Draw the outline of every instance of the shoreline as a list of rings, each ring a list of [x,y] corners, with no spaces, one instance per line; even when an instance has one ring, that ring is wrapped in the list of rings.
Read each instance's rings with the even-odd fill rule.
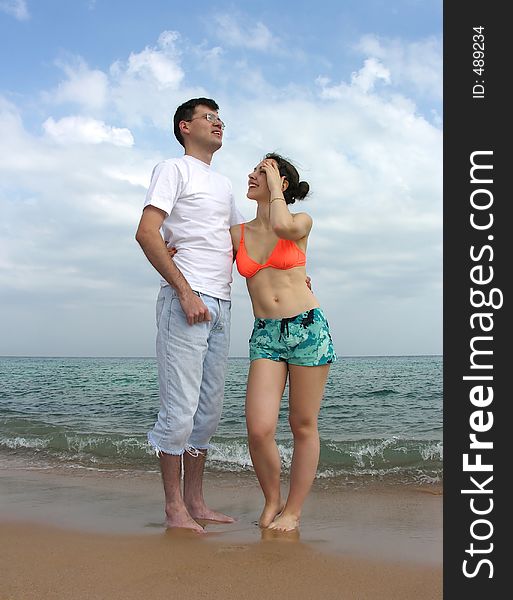
[[[159,473],[131,476],[109,473],[40,471],[9,467],[5,462],[0,465],[0,496],[3,505],[0,523],[5,569],[0,584],[0,599],[68,600],[152,598],[220,598],[224,600],[272,598],[291,599],[315,597],[362,600],[437,600],[442,598],[442,489],[370,485],[359,488],[328,488],[316,483],[305,504],[299,533],[283,534],[260,530],[256,524],[263,503],[255,475],[206,474],[204,487],[207,503],[238,518],[236,524],[206,524],[206,534],[200,535],[182,530],[164,530],[163,493]]]
[[[300,540],[329,553],[342,554],[347,552],[365,557],[386,558],[441,565],[442,539],[442,486],[413,487],[375,482],[359,485],[334,485],[323,480],[316,480],[305,503],[300,530]],[[2,521],[30,522],[92,533],[154,535],[164,530],[163,491],[159,472],[133,473],[63,469],[29,469],[0,462],[0,497],[2,501]],[[207,537],[222,537],[225,541],[250,543],[260,541],[261,533],[256,524],[263,505],[263,498],[254,473],[207,473],[204,480],[204,493],[208,504],[237,518],[236,524],[210,524],[206,526]],[[284,498],[288,490],[285,480],[282,485]]]

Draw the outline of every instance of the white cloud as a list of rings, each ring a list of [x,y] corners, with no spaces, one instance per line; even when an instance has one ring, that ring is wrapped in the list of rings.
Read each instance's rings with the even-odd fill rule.
[[[365,93],[371,91],[374,87],[375,82],[378,80],[382,80],[387,83],[390,83],[390,72],[378,60],[371,58],[365,60],[363,68],[356,73],[352,74],[352,85],[353,85],[359,88]]]
[[[317,85],[321,88],[321,97],[325,99],[340,99],[344,98],[350,89],[366,94],[373,91],[377,81],[382,81],[386,84],[390,84],[390,72],[377,59],[369,58],[364,61],[363,67],[358,71],[351,74],[351,83],[342,82],[338,85],[331,85],[331,81],[328,77],[319,76],[316,80]]]
[[[442,96],[442,79],[443,75],[442,62],[442,48],[440,40],[434,36],[414,42],[404,42],[403,40],[382,38],[374,35],[367,35],[362,38],[357,46],[358,50],[374,59],[379,60],[390,73],[394,85],[408,85],[413,87],[417,93],[440,100]]]
[[[165,31],[159,36],[157,48],[153,47],[147,47],[139,53],[131,53],[126,64],[119,62],[114,65],[110,71],[122,80],[125,78],[156,85],[159,90],[178,87],[185,75],[179,63],[179,54],[176,43],[180,38],[179,33],[172,31]]]
[[[46,168],[47,164],[47,156],[45,152],[39,152],[37,147],[32,144],[32,138],[25,130],[21,113],[17,107],[0,96],[0,154],[3,158],[0,162],[0,170],[5,172],[3,183],[10,177],[14,176],[17,180],[26,169],[38,171]],[[0,190],[2,183],[0,182]]]
[[[47,92],[42,96],[48,101],[59,103],[64,103],[69,102],[77,104],[87,109],[91,110],[101,109],[105,104],[107,100],[108,90],[108,78],[105,73],[99,70],[91,70],[82,58],[78,57],[73,64],[58,62],[58,66],[65,72],[67,79],[59,84],[57,88],[51,92]]]
[[[80,143],[91,144],[109,143],[118,146],[131,147],[134,143],[134,139],[129,129],[113,127],[92,118],[77,116],[69,116],[56,121],[51,117],[46,120],[43,124],[43,128],[47,135],[60,144]]]
[[[142,127],[149,123],[158,128],[169,130],[174,107],[183,102],[185,98],[203,95],[204,90],[197,86],[187,86],[184,82],[184,72],[181,64],[180,35],[173,31],[166,31],[161,34],[155,47],[148,46],[140,52],[132,52],[126,61],[117,61],[111,65],[109,72],[111,93],[110,98],[115,110],[128,125]]]
[[[149,123],[159,128],[170,129],[170,112],[173,106],[182,101],[184,95],[192,97],[203,92],[199,87],[183,87],[184,72],[181,65],[180,35],[174,31],[164,31],[160,35],[155,46],[147,46],[139,52],[132,52],[126,60],[116,60],[106,72],[90,68],[82,57],[75,57],[67,62],[61,61],[55,63],[66,73],[66,78],[54,90],[43,92],[42,97],[49,104],[59,104],[70,102],[77,105],[90,116],[107,118],[113,112],[130,126],[145,126]]]
[[[49,135],[36,136],[26,131],[17,109],[0,98],[0,154],[7,159],[0,162],[0,202],[2,206],[0,280],[1,298],[16,311],[29,305],[34,297],[34,291],[39,289],[37,310],[35,325],[38,330],[44,329],[41,312],[85,310],[85,306],[111,305],[119,301],[126,306],[130,297],[138,302],[142,293],[155,279],[145,262],[133,237],[142,206],[147,181],[157,157],[141,154],[121,136],[122,145],[118,146],[108,143],[96,143],[104,136],[119,143],[114,130],[102,123],[72,118],[53,122],[57,139]],[[81,130],[82,143],[63,142],[74,129]],[[101,316],[97,326],[91,325],[86,337],[92,333],[101,338]],[[130,279],[135,276],[142,286],[132,296]],[[144,183],[142,172],[148,174]]]
[[[229,15],[218,15],[215,19],[215,30],[216,34],[226,45],[234,47],[241,47],[264,52],[273,52],[282,46],[279,38],[275,38],[269,29],[261,22],[252,22],[244,27],[233,17]]]
[[[0,0],[0,10],[14,17],[19,20],[26,20],[30,18],[30,16],[25,0]]]

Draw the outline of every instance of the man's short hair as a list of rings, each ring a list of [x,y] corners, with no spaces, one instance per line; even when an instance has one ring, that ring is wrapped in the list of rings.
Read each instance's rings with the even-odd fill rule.
[[[215,111],[219,111],[219,106],[213,99],[203,98],[195,98],[187,101],[179,106],[176,110],[173,121],[174,125],[174,134],[179,143],[185,148],[184,140],[179,127],[179,123],[183,120],[187,121],[192,119],[195,109],[199,105],[203,105]]]

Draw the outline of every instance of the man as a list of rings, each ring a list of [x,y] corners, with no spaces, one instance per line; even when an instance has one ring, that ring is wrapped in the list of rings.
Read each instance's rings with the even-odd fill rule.
[[[202,486],[205,461],[210,439],[217,427],[222,409],[225,370],[228,353],[230,326],[230,293],[233,258],[229,227],[244,220],[235,207],[230,180],[210,169],[211,157],[222,145],[224,124],[219,117],[217,102],[206,98],[195,98],[177,107],[174,117],[174,134],[185,149],[184,156],[159,163],[153,171],[136,237],[149,261],[163,278],[157,302],[157,352],[160,398],[160,410],[154,427],[147,437],[159,457],[165,495],[166,526],[204,531],[196,519],[220,522],[234,522],[233,518],[208,508],[204,502]],[[176,246],[177,252],[172,260],[167,250]],[[183,465],[183,494],[181,488],[181,471]]]

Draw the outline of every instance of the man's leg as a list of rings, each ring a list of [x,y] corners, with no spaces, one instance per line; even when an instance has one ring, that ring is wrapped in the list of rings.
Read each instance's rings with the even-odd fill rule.
[[[236,520],[232,517],[211,509],[206,505],[203,494],[203,475],[207,451],[202,449],[201,453],[196,456],[186,452],[183,457],[184,467],[184,500],[190,515],[195,519],[225,523],[230,523]]]
[[[221,414],[224,392],[224,383],[229,344],[230,322],[230,302],[216,299],[202,294],[201,298],[208,308],[212,318],[211,323],[212,327],[208,341],[208,348],[203,365],[203,374],[200,391],[198,407],[194,419],[194,426],[189,443],[191,448],[184,454],[184,500],[191,516],[197,519],[228,523],[235,520],[231,517],[211,509],[206,505],[203,494],[203,476],[207,452],[211,436],[215,433]]]
[[[191,517],[183,501],[181,490],[181,468],[182,456],[160,453],[160,464],[165,495],[165,502],[166,524],[167,528],[184,528],[191,529],[200,533],[204,531],[202,527]]]
[[[197,531],[204,531],[192,518],[185,505],[181,490],[181,476],[182,456],[188,446],[188,439],[193,428],[194,416],[198,405],[204,358],[206,353],[209,330],[207,323],[188,326],[174,289],[162,288],[157,303],[157,351],[160,397],[160,409],[157,421],[147,437],[159,456],[165,495],[165,505],[166,521],[168,527],[183,527]]]

